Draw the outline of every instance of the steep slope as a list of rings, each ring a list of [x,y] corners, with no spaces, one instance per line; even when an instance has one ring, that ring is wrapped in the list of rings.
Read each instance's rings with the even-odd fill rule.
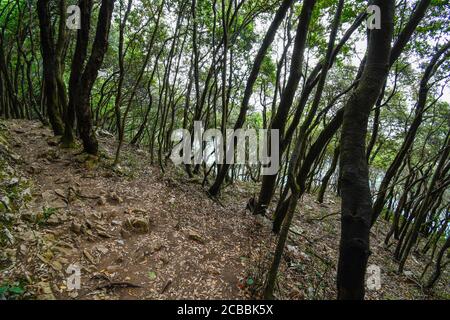
[[[77,150],[61,149],[49,130],[36,121],[4,121],[1,178],[3,206],[0,211],[3,231],[0,271],[0,295],[6,298],[57,299],[245,299],[258,297],[276,239],[270,232],[270,221],[266,218],[255,217],[245,210],[246,198],[257,190],[257,186],[238,182],[226,190],[219,203],[207,197],[197,180],[188,180],[171,165],[163,176],[158,168],[150,165],[148,153],[125,146],[122,166],[116,169],[111,166],[115,147],[113,136],[100,131],[101,159],[88,158]],[[308,194],[303,200],[292,230],[282,266],[277,297],[285,299],[334,299],[335,293],[336,259],[339,234],[339,200],[329,195],[324,205],[318,205]],[[411,278],[417,277],[424,262],[413,258],[408,266],[412,274],[397,275],[389,251],[380,244],[387,227],[383,221],[373,232],[371,263],[379,265],[382,271],[382,290],[368,292],[369,299],[392,298],[410,299],[428,298]],[[78,267],[81,273],[79,290],[68,290],[74,275]],[[438,290],[449,290],[442,279]]]

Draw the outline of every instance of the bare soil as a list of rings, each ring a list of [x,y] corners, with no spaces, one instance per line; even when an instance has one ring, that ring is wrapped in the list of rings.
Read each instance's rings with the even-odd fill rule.
[[[3,121],[9,146],[20,158],[13,166],[18,180],[27,182],[31,198],[13,212],[14,216],[10,231],[13,239],[4,245],[0,273],[0,286],[19,283],[26,291],[19,297],[34,299],[249,299],[259,298],[265,273],[268,268],[276,239],[270,230],[271,224],[268,218],[253,215],[244,209],[248,198],[257,191],[257,185],[238,182],[224,190],[220,200],[210,199],[197,179],[187,179],[183,173],[169,165],[163,174],[159,167],[150,165],[150,155],[143,150],[125,146],[120,167],[111,167],[115,148],[114,138],[106,133],[100,134],[101,158],[93,159],[81,153],[81,148],[63,149],[49,129],[36,122],[20,120]],[[318,204],[312,195],[306,195],[302,200],[292,227],[280,272],[276,296],[281,299],[334,299],[337,257],[339,238],[339,199],[328,194],[324,204]],[[373,231],[371,240],[372,252],[369,263],[380,266],[382,286],[380,290],[367,292],[367,299],[444,299],[450,297],[449,274],[444,274],[433,294],[426,294],[421,290],[419,278],[427,258],[413,255],[408,261],[405,274],[396,274],[397,264],[391,259],[393,246],[387,248],[382,244],[389,225],[384,221],[379,221]],[[81,268],[80,290],[68,290],[66,270],[71,264]]]

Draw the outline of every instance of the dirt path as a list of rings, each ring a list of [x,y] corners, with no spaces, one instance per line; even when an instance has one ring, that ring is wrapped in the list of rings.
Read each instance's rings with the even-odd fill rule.
[[[219,204],[208,197],[198,182],[189,180],[172,168],[162,176],[160,169],[150,165],[148,153],[125,146],[122,155],[122,167],[114,170],[111,166],[114,150],[114,137],[104,134],[99,137],[102,157],[96,162],[89,159],[78,150],[61,149],[50,131],[36,122],[10,120],[5,122],[9,147],[22,158],[16,163],[18,178],[7,177],[2,173],[1,180],[23,195],[31,192],[31,199],[12,214],[11,233],[8,246],[0,253],[0,292],[6,283],[15,283],[11,290],[26,288],[22,298],[59,299],[236,299],[259,298],[265,274],[269,267],[276,239],[271,232],[271,225],[268,219],[254,216],[244,209],[248,198],[258,190],[258,185],[236,182],[223,193]],[[334,299],[340,234],[339,199],[327,194],[324,205],[317,203],[313,195],[305,195],[300,203],[294,220],[280,267],[276,296],[281,299]],[[368,263],[381,267],[381,290],[367,291],[366,299],[448,299],[450,292],[448,269],[436,287],[436,294],[431,296],[421,291],[419,278],[428,258],[414,254],[407,262],[404,274],[397,274],[397,264],[392,258],[393,245],[386,247],[382,244],[390,225],[381,219],[371,232],[371,252]],[[68,291],[66,279],[70,276],[66,271],[70,265],[81,269],[80,289]]]
[[[13,134],[11,144],[24,161],[23,168],[34,183],[32,190],[34,200],[22,215],[22,220],[27,220],[18,251],[16,264],[9,275],[27,274],[33,283],[38,283],[36,289],[38,294],[51,291],[56,298],[159,299],[228,299],[245,298],[247,293],[238,287],[244,275],[248,255],[254,235],[255,223],[243,210],[232,210],[223,207],[208,198],[198,186],[162,177],[157,169],[150,167],[146,153],[134,154],[132,158],[124,150],[125,166],[122,170],[133,174],[113,173],[110,168],[103,167],[104,161],[96,168],[89,168],[92,164],[85,162],[82,155],[76,156],[74,151],[61,150],[49,130],[34,122],[15,121],[9,123],[9,129]],[[76,293],[67,291],[65,271],[69,265],[81,266],[81,289]],[[112,154],[113,150],[108,143],[109,137],[100,138],[104,154]]]

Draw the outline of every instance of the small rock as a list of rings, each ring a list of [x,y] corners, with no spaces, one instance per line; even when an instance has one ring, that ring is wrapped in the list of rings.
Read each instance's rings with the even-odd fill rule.
[[[404,271],[403,274],[407,277],[413,277],[413,272],[411,271]]]
[[[101,245],[97,245],[96,250],[102,253],[103,254],[105,254],[109,252],[109,251],[105,246]]]
[[[119,203],[119,204],[123,202],[123,200],[119,195],[118,196],[116,192],[111,192],[109,195],[110,199],[114,202]]]
[[[28,222],[35,222],[35,214],[29,211],[28,211],[21,213],[21,219]]]
[[[198,232],[192,229],[189,229],[188,232],[188,238],[195,241],[200,243],[203,244],[206,242],[204,240]]]
[[[0,209],[1,209],[3,205],[6,209],[7,210],[9,210],[9,206],[11,201],[10,200],[8,196],[4,196],[0,198]]]
[[[305,252],[300,252],[300,255],[304,260],[309,261],[311,260],[308,254],[304,253]]]
[[[95,259],[86,248],[84,251],[83,249],[83,254],[90,263],[95,265],[96,264],[96,260]]]
[[[145,219],[141,218],[134,218],[132,221],[132,226],[135,231],[139,233],[147,233],[149,230],[149,225],[147,221]]]
[[[312,287],[308,287],[308,294],[309,298],[313,298],[314,296],[314,288]]]
[[[50,284],[47,282],[43,281],[36,284],[37,290],[37,294],[36,296],[38,300],[55,300],[55,297],[52,290]]]
[[[5,186],[12,187],[18,184],[19,183],[19,179],[17,177],[13,177],[13,178],[9,180],[6,184],[7,185]]]
[[[31,242],[35,240],[36,240],[36,236],[34,231],[33,233],[32,229],[21,234],[20,237],[23,240],[27,242]]]
[[[24,129],[20,128],[14,128],[13,131],[18,134],[22,134],[26,132]]]
[[[59,198],[57,199],[56,199],[50,203],[50,207],[57,209],[62,209],[67,207],[67,203],[63,200]]]
[[[52,191],[46,191],[41,194],[43,200],[47,205],[49,207],[57,209],[65,208],[67,205],[65,201],[64,201]]]
[[[84,231],[84,227],[81,224],[74,221],[73,221],[71,225],[70,230],[77,234],[78,235],[79,235]]]
[[[298,253],[298,248],[296,246],[288,245],[286,247],[288,252],[289,252],[295,255],[296,254]]]
[[[60,189],[55,189],[54,192],[56,195],[64,199],[66,199],[66,192],[64,190]]]
[[[62,223],[61,219],[56,215],[55,214],[51,215],[46,221],[46,224],[50,226],[56,226]]]
[[[49,137],[51,138],[47,139],[47,144],[50,146],[57,146],[59,142],[58,140],[60,139],[57,137]]]
[[[106,203],[106,198],[104,196],[100,196],[98,199],[97,204],[100,206],[104,206]]]
[[[118,271],[122,268],[118,265],[110,265],[112,266],[108,266],[106,269],[106,271],[110,272],[108,273],[113,273]]]
[[[19,248],[19,250],[20,254],[25,255],[27,254],[28,250],[27,246],[25,244],[21,244]]]
[[[130,238],[132,234],[131,233],[131,232],[126,229],[122,227],[120,231],[120,233],[122,237],[122,238],[126,239]]]

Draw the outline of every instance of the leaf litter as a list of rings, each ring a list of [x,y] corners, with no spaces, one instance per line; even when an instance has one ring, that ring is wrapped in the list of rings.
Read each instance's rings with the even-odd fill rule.
[[[49,130],[36,122],[21,120],[4,121],[15,167],[7,169],[14,174],[0,177],[12,186],[30,181],[23,189],[30,199],[18,203],[14,212],[8,207],[0,213],[12,220],[6,232],[8,241],[2,244],[2,256],[0,262],[0,293],[10,298],[51,299],[247,299],[260,298],[265,275],[268,269],[276,243],[269,219],[253,215],[245,210],[246,200],[257,192],[258,185],[236,182],[235,187],[224,190],[220,203],[209,198],[199,184],[172,167],[163,176],[158,168],[150,165],[148,153],[124,146],[120,171],[111,167],[115,147],[108,136],[99,135],[102,156],[94,167],[85,165],[86,156],[80,155],[80,150],[61,149]],[[299,207],[291,229],[280,269],[276,295],[280,299],[334,299],[337,255],[339,239],[339,200],[329,194],[324,205],[316,203],[312,196],[306,195]],[[372,255],[369,262],[379,264],[383,270],[383,289],[367,293],[367,299],[409,298],[418,299],[428,298],[415,284],[394,272],[395,264],[390,258],[389,250],[379,245],[389,226],[381,222],[372,235]],[[67,268],[71,265],[81,266],[80,290],[69,290]],[[407,269],[417,276],[424,262],[420,258],[408,260]],[[448,296],[449,287],[441,282],[438,289]]]

